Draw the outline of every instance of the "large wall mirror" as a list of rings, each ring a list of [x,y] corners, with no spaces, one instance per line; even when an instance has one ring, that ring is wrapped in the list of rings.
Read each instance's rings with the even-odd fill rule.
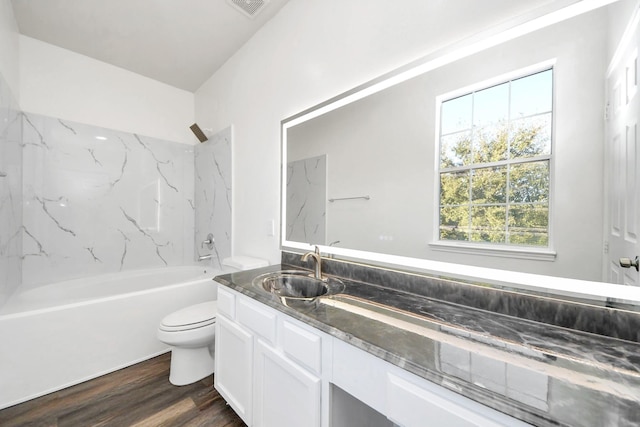
[[[640,216],[638,209],[640,150],[636,150],[637,88],[638,6],[636,0],[578,2],[564,9],[452,47],[289,118],[282,122],[283,157],[282,174],[282,248],[309,249],[313,244],[336,256],[404,265],[468,277],[497,278],[567,294],[578,294],[640,302],[638,282],[636,268],[620,268],[619,258],[640,256],[636,229]]]

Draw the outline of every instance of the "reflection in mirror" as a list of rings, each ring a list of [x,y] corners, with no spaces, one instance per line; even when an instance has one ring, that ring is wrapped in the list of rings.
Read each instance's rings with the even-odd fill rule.
[[[606,145],[610,126],[604,118],[607,101],[606,81],[612,79],[615,64],[637,59],[617,60],[628,44],[619,26],[637,29],[635,1],[623,0],[505,41],[363,97],[349,93],[337,100],[339,108],[326,104],[283,122],[283,156],[287,164],[286,207],[283,211],[283,246],[324,245],[340,240],[336,254],[343,249],[460,264],[586,280],[620,282],[611,274],[613,262],[607,252],[612,219],[614,197],[608,183],[615,174]],[[322,174],[312,175],[312,164],[322,158]]]
[[[327,162],[326,155],[319,156],[291,161],[287,164],[287,201],[286,222],[285,226],[288,239],[296,241],[324,243],[326,239],[326,227],[325,206],[327,198],[326,187]]]
[[[439,140],[439,241],[477,242],[510,245],[549,247],[549,166],[551,157],[552,81],[553,69],[547,69],[497,85],[438,102],[440,107]]]

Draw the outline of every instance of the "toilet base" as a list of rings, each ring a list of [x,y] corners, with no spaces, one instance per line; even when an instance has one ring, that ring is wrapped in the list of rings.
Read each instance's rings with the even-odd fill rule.
[[[173,347],[172,349],[169,380],[171,384],[178,386],[186,385],[193,383],[213,374],[214,370],[214,357],[209,346],[197,348],[183,348]]]

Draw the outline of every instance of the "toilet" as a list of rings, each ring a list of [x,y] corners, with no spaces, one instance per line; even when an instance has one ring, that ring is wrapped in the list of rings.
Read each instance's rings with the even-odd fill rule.
[[[214,347],[217,301],[207,301],[186,307],[165,316],[160,323],[157,332],[157,338],[162,342],[171,346],[171,359],[169,381],[173,384],[179,386],[194,383],[214,373]],[[223,259],[223,273],[252,269],[268,266],[268,261],[244,256]]]

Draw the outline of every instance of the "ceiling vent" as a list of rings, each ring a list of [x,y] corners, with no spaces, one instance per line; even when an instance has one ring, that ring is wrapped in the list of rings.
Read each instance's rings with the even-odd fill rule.
[[[254,18],[267,4],[269,0],[228,0],[228,3],[241,12],[250,18]]]

